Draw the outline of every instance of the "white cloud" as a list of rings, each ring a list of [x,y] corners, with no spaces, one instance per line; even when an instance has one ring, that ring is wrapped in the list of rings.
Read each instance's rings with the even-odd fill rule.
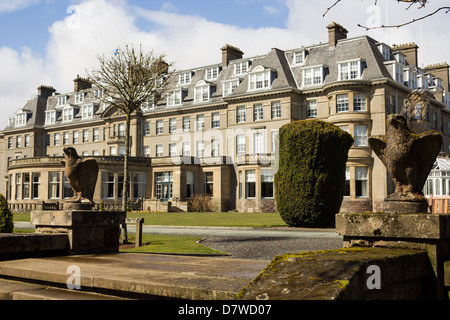
[[[280,13],[279,9],[276,8],[272,6],[264,6],[263,9],[266,13],[268,13],[272,15],[276,15]]]
[[[213,22],[201,17],[175,13],[164,11],[152,11],[133,6],[125,0],[85,0],[69,8],[67,16],[64,20],[54,22],[49,29],[50,36],[45,57],[41,57],[28,48],[17,51],[7,48],[0,48],[0,71],[10,76],[0,78],[0,105],[10,118],[18,108],[23,106],[31,93],[36,93],[36,88],[42,84],[52,85],[60,92],[67,92],[73,89],[73,80],[77,74],[84,76],[86,69],[91,70],[97,66],[97,54],[112,54],[116,47],[129,43],[142,44],[145,49],[167,54],[168,59],[176,63],[177,69],[191,68],[221,62],[220,48],[226,43],[239,47],[247,57],[265,54],[272,48],[289,49],[328,41],[326,25],[335,20],[349,29],[349,38],[366,34],[380,41],[387,42],[388,31],[384,29],[367,32],[356,25],[365,23],[372,18],[369,8],[372,2],[354,4],[348,0],[337,6],[323,18],[328,3],[312,1],[284,0],[289,12],[285,28],[243,28],[233,25]],[[428,64],[445,61],[450,51],[450,45],[444,26],[448,25],[448,14],[437,15],[426,21],[412,25],[407,28],[393,29],[389,31],[389,43],[399,43],[415,42],[421,47],[420,24],[423,24],[423,39],[424,63]],[[391,4],[390,23],[396,23],[398,18],[407,19],[418,10],[405,12],[403,7]],[[151,30],[139,30],[136,19],[143,19],[153,26]],[[380,20],[385,23],[385,8],[380,4]],[[0,119],[0,128],[6,126],[7,117]]]
[[[9,0],[0,0],[0,12],[11,12],[23,9],[33,5],[39,4],[40,0],[13,0],[15,1]]]

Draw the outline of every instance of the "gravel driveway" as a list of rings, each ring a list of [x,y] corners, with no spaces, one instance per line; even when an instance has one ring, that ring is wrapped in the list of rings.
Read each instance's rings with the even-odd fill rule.
[[[209,236],[200,242],[211,248],[230,254],[230,258],[244,259],[271,260],[276,256],[287,253],[296,253],[302,251],[310,251],[330,249],[337,249],[342,248],[342,238],[311,238],[273,237],[256,237],[234,236]]]

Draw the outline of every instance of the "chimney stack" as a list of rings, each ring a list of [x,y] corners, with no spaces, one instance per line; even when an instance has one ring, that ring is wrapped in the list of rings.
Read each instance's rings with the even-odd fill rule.
[[[87,79],[81,78],[78,74],[76,79],[74,79],[74,90],[75,92],[79,92],[79,91],[92,88],[92,83]]]
[[[56,93],[56,91],[53,87],[49,86],[42,85],[36,89],[38,89],[38,96],[41,97],[48,97],[52,96],[55,91]]]
[[[414,43],[406,43],[408,44],[395,45],[394,43],[393,48],[394,50],[398,50],[402,52],[405,56],[406,61],[409,65],[413,66],[418,67],[418,49],[419,47]]]
[[[240,49],[228,44],[221,48],[222,52],[222,66],[223,68],[227,67],[230,61],[237,59],[242,59],[244,54]]]
[[[328,31],[329,35],[329,47],[335,47],[338,41],[339,40],[348,38],[347,37],[348,31],[342,26],[336,23],[337,22],[332,22],[331,24],[327,26]]]

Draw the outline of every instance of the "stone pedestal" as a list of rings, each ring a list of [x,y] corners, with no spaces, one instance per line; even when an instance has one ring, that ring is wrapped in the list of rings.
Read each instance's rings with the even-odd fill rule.
[[[31,223],[35,225],[37,233],[64,234],[68,235],[70,247],[69,254],[80,254],[110,252],[117,252],[119,248],[120,225],[125,223],[126,212],[118,211],[109,212],[81,211],[62,210],[64,211],[34,211],[31,215]]]
[[[341,213],[336,216],[336,232],[343,236],[344,243],[344,247],[378,247],[422,249],[426,250],[436,275],[437,286],[438,290],[437,295],[438,299],[445,299],[448,293],[445,288],[445,269],[444,264],[446,260],[450,260],[450,215],[424,214],[399,214],[377,213]]]

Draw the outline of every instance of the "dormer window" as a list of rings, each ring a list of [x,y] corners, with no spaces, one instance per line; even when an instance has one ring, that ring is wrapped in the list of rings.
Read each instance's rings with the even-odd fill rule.
[[[46,116],[45,124],[48,125],[55,124],[56,122],[56,111],[54,110],[50,111],[47,111],[45,112]]]
[[[82,119],[92,119],[94,115],[94,106],[92,105],[84,105],[86,106],[82,106]]]
[[[214,87],[202,80],[198,82],[196,86],[194,88],[194,103],[197,103],[209,101],[213,92],[214,88]]]
[[[379,49],[381,53],[386,61],[390,61],[391,59],[391,52],[389,47],[385,44],[380,44],[379,47]]]
[[[62,106],[66,104],[67,102],[67,96],[59,96],[58,99],[58,106]]]
[[[84,102],[85,93],[84,92],[80,92],[75,94],[75,104],[79,104]]]
[[[352,61],[347,61],[338,63],[339,73],[339,79],[340,81],[344,80],[348,80],[361,79],[362,77],[363,71],[365,68],[365,61],[361,60],[356,60]]]
[[[224,97],[229,95],[232,94],[235,89],[237,89],[240,84],[240,79],[237,79],[233,80],[223,81],[223,95]]]
[[[418,81],[417,77],[417,73],[411,68],[405,68],[404,71],[404,84],[409,87],[413,89],[417,89]]]
[[[16,114],[15,119],[15,125],[16,127],[20,127],[25,126],[28,120],[28,116],[30,113],[23,110],[19,110]]]
[[[393,56],[395,56],[396,61],[403,65],[406,65],[406,59],[404,54],[400,53],[397,53]]]
[[[63,115],[63,122],[68,122],[73,121],[74,115],[74,108],[70,107],[68,108],[63,109],[62,113]]]
[[[291,63],[295,66],[300,66],[304,64],[306,57],[307,53],[304,49],[303,51],[295,52],[294,53],[293,62]]]
[[[184,72],[186,73],[181,73],[179,76],[179,80],[178,84],[181,85],[186,85],[190,84],[192,77],[192,72]]]
[[[104,93],[104,90],[102,89],[95,89],[94,92],[94,97],[95,99],[99,99],[103,97]]]
[[[302,74],[302,80],[303,86],[305,86],[322,85],[324,81],[325,75],[325,67],[323,66],[316,66],[312,67],[304,68]]]
[[[235,63],[234,66],[234,71],[235,75],[240,75],[245,74],[247,73],[250,66],[250,62],[248,61],[246,61],[244,62]]]
[[[249,91],[265,89],[267,89],[271,88],[273,81],[275,77],[275,72],[270,69],[265,69],[265,68],[261,66],[257,66],[249,75]]]
[[[397,82],[402,83],[400,84],[404,85],[404,66],[397,62],[397,61],[394,60],[389,62],[384,62],[384,63],[386,66],[393,79]]]
[[[216,80],[220,72],[220,68],[218,67],[214,67],[206,69],[205,75],[205,79],[210,81],[212,80]]]
[[[173,90],[169,95],[167,99],[167,105],[170,106],[176,106],[181,105],[186,95],[186,91],[184,90]]]

